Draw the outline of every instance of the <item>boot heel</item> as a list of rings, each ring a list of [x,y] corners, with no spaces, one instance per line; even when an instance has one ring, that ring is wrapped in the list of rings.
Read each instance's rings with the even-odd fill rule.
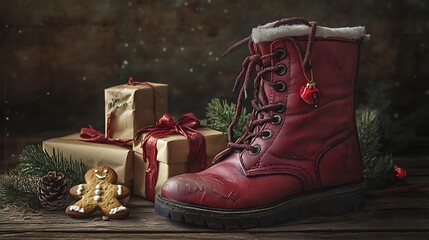
[[[363,207],[365,203],[365,192],[360,192],[349,195],[344,196],[340,196],[330,199],[323,200],[320,204],[318,209],[320,214],[330,216],[336,216],[345,214],[353,212]]]

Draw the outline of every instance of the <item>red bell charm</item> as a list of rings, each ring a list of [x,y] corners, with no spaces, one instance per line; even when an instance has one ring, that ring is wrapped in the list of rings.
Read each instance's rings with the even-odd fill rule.
[[[301,97],[306,103],[314,105],[316,108],[319,102],[319,97],[320,95],[319,90],[316,86],[315,82],[308,82],[306,85],[301,87],[300,91],[300,95]]]
[[[396,166],[394,166],[394,170],[396,174],[395,173],[395,178],[398,180],[402,180],[406,178],[407,174],[406,170],[402,167]]]

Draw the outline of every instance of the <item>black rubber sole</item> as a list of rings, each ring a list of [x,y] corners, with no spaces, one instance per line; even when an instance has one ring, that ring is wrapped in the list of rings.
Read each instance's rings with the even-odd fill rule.
[[[357,183],[333,188],[307,192],[307,193],[292,197],[280,203],[274,205],[266,206],[250,209],[218,209],[210,208],[168,200],[159,195],[155,199],[155,212],[161,216],[170,218],[175,221],[184,222],[194,224],[202,227],[231,229],[269,226],[277,223],[315,215],[323,215],[334,216],[349,213],[363,207],[365,200],[366,183],[363,181]]]

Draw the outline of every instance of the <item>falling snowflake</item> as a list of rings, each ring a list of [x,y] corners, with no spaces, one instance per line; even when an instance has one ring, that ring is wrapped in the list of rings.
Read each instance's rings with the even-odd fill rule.
[[[207,53],[211,56],[213,53],[210,51]]]
[[[186,49],[184,47],[180,47],[180,50],[183,51]]]
[[[167,50],[166,46],[165,48],[164,46],[162,49],[163,52],[166,52]]]
[[[50,94],[49,90],[47,93],[46,91],[46,95],[49,96]]]
[[[192,73],[194,71],[193,68],[190,68],[189,71],[190,72]]]
[[[123,63],[124,65],[128,65],[128,61],[126,60],[124,60]]]
[[[128,43],[125,43],[124,46],[127,47],[129,46]]]

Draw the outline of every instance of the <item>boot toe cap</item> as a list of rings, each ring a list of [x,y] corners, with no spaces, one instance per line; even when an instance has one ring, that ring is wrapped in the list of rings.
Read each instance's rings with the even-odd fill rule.
[[[225,188],[225,182],[221,179],[214,176],[206,176],[202,177],[197,174],[185,174],[173,177],[167,180],[164,184],[161,191],[161,196],[170,200],[178,202],[210,207],[222,208],[235,203],[238,199],[234,198],[234,187]]]

